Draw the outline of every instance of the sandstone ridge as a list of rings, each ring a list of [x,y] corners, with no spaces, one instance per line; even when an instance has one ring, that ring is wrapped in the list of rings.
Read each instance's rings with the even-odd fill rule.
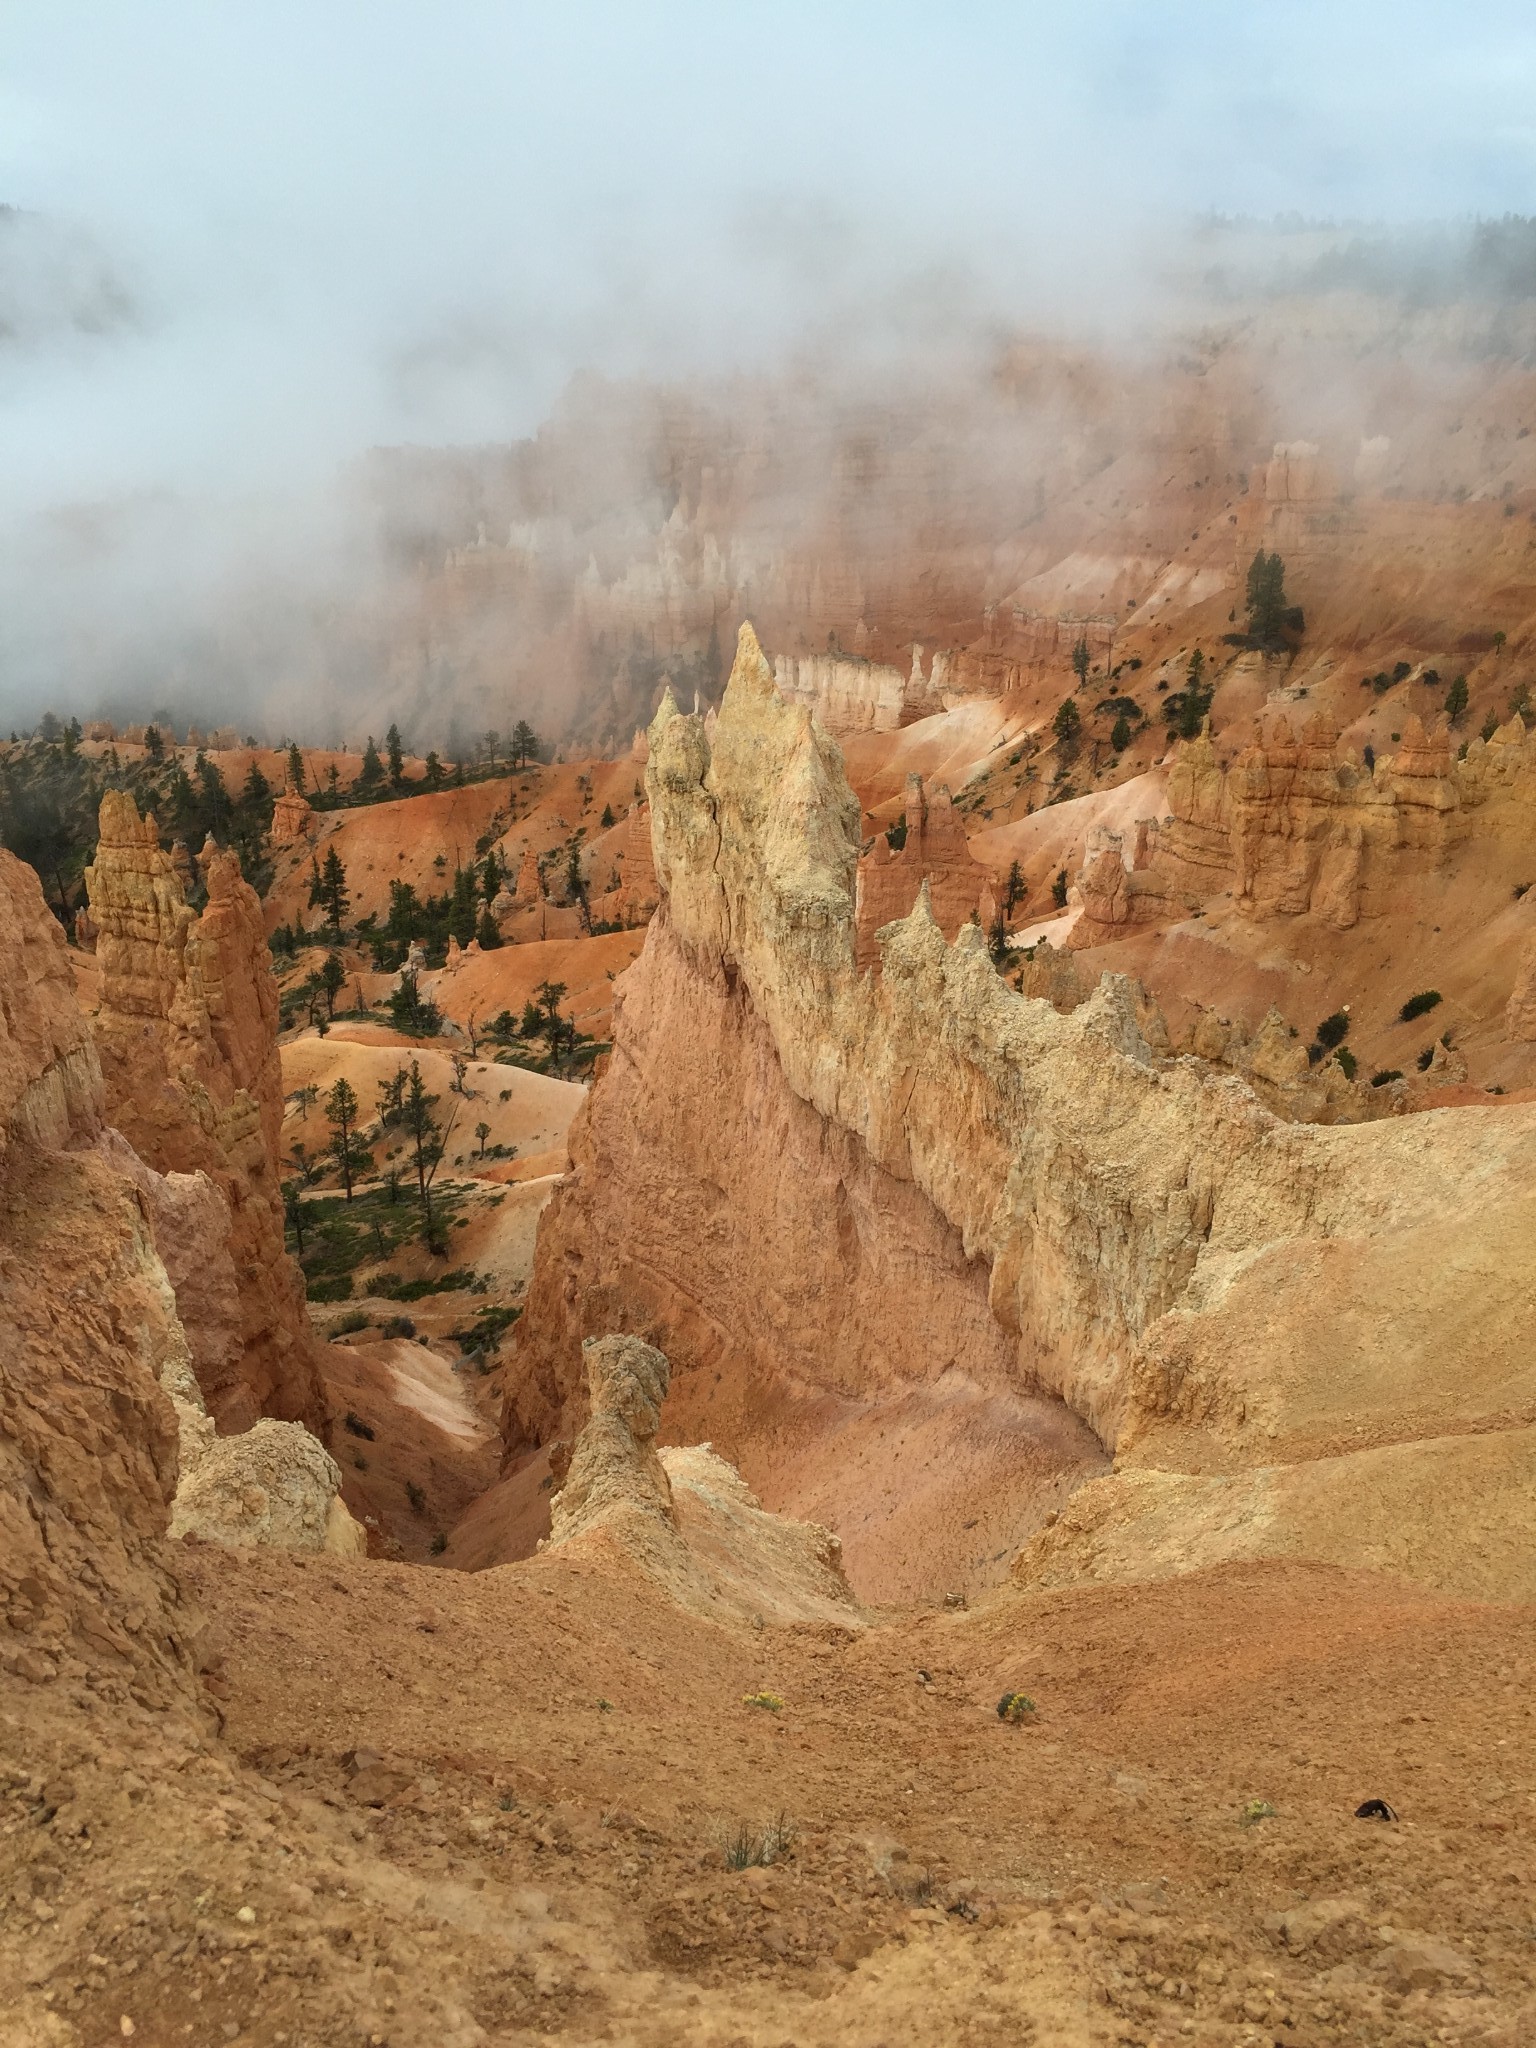
[[[1519,1293],[1498,1275],[1528,1225],[1536,1111],[1523,1105],[1441,1112],[1393,1123],[1324,1128],[1278,1121],[1236,1074],[1149,1044],[1139,990],[1112,974],[1068,1016],[1003,984],[974,925],[947,944],[923,893],[907,918],[880,931],[881,973],[859,971],[854,903],[858,818],[836,748],[803,705],[785,703],[747,627],[713,736],[667,698],[651,730],[647,777],[663,906],[617,1008],[614,1062],[572,1143],[577,1170],[546,1217],[510,1422],[512,1434],[551,1429],[575,1392],[569,1366],[585,1293],[692,1326],[690,1265],[722,1214],[694,1194],[667,1219],[654,1215],[654,1163],[643,1170],[604,1113],[634,1043],[643,1060],[648,984],[664,985],[674,1014],[707,1016],[724,997],[759,1027],[790,1095],[814,1112],[821,1145],[915,1195],[984,1284],[987,1317],[969,1324],[949,1367],[1008,1393],[1057,1401],[1126,1466],[1167,1473],[1247,1471],[1355,1455],[1365,1445],[1416,1444],[1414,1485],[1438,1583],[1483,1582],[1436,1479],[1438,1442],[1476,1432],[1507,1473],[1512,1504],[1529,1488],[1528,1438],[1536,1387],[1523,1355]],[[822,1233],[852,1252],[809,1310],[826,1357],[840,1352],[843,1393],[864,1396],[892,1369],[848,1312],[858,1293],[859,1226],[846,1175],[823,1186]],[[1335,1556],[1327,1518],[1313,1518],[1303,1554]],[[1512,1560],[1504,1592],[1531,1591],[1528,1569]],[[727,1073],[700,1112],[747,1083]]]

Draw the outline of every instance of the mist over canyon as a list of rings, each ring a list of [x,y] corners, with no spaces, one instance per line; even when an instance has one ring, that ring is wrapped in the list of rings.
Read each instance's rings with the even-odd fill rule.
[[[1512,6],[1180,8],[568,6],[154,5],[12,9],[0,84],[0,2047],[869,2047],[1520,2048],[1533,2037],[1536,1148],[1536,37]]]

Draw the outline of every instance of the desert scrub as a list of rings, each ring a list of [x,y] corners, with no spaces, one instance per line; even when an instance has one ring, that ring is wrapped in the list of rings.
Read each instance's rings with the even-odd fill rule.
[[[1431,989],[1416,993],[1405,1002],[1400,1011],[1400,1021],[1409,1022],[1435,1008],[1442,1000],[1441,992]]]
[[[722,1843],[722,1852],[725,1868],[734,1871],[770,1866],[787,1852],[793,1840],[793,1828],[782,1811],[774,1822],[760,1826],[745,1822],[737,1823],[726,1831]]]
[[[1020,1725],[1032,1719],[1037,1711],[1036,1704],[1029,1696],[1017,1691],[1008,1691],[1003,1694],[997,1705],[996,1711],[999,1718],[1010,1725]]]
[[[1242,1826],[1251,1826],[1269,1818],[1277,1817],[1277,1810],[1269,1801],[1261,1799],[1252,1799],[1245,1804],[1240,1817]]]
[[[777,1714],[782,1711],[784,1704],[782,1697],[770,1691],[760,1690],[742,1696],[742,1705],[753,1708]]]

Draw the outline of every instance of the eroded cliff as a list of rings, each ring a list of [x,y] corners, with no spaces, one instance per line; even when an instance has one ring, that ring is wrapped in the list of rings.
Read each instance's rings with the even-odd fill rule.
[[[322,1433],[327,1419],[300,1278],[285,1249],[279,1169],[283,1100],[276,1040],[278,997],[270,969],[260,900],[241,876],[235,855],[210,846],[200,858],[208,898],[200,916],[188,905],[173,856],[161,847],[153,818],[141,820],[130,795],[109,790],[101,804],[99,847],[87,878],[101,974],[100,1004],[93,1020],[110,1118],[142,1160],[161,1173],[206,1173],[228,1214],[222,1231],[210,1223],[184,1248],[188,1261],[227,1271],[232,1315],[200,1318],[193,1366],[220,1430],[242,1431],[263,1414],[300,1420]]]
[[[1279,1122],[1234,1073],[1156,1051],[1138,1026],[1139,990],[1113,975],[1068,1016],[1003,984],[974,925],[948,945],[926,902],[880,933],[882,972],[859,972],[854,907],[858,820],[835,743],[781,694],[747,628],[714,733],[665,701],[651,732],[648,780],[663,908],[617,1003],[613,1062],[573,1139],[574,1168],[547,1214],[507,1417],[512,1442],[554,1432],[581,1403],[575,1340],[593,1327],[663,1328],[682,1381],[668,1433],[692,1434],[694,1412],[733,1416],[731,1453],[775,1505],[800,1504],[794,1468],[815,1436],[852,1572],[885,1570],[918,1495],[964,1496],[962,1469],[904,1478],[884,1467],[873,1490],[837,1433],[840,1402],[866,1416],[923,1397],[975,1415],[979,1400],[1036,1402],[1056,1433],[1028,1476],[992,1463],[974,1492],[1008,1494],[1015,1537],[1094,1467],[1091,1440],[1142,1472],[1134,1519],[1162,1474],[1210,1474],[1357,1456],[1365,1445],[1419,1444],[1420,1530],[1440,1583],[1455,1583],[1471,1544],[1437,1483],[1441,1441],[1479,1436],[1491,1486],[1527,1516],[1535,1390],[1520,1335],[1528,1304],[1516,1252],[1528,1227],[1536,1110],[1523,1106],[1432,1113],[1407,1122],[1326,1128]],[[1051,1432],[1016,1416],[997,1435],[1038,1449]],[[1335,1556],[1329,1525],[1315,1520],[1302,1554]],[[878,1532],[861,1554],[859,1514]]]

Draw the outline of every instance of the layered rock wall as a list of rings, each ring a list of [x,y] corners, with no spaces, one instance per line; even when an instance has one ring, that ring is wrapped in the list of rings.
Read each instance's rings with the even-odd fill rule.
[[[857,1163],[810,1191],[796,1233],[812,1249],[799,1355],[863,1393],[892,1367],[871,1334],[905,1318],[917,1346],[932,1314],[986,1293],[987,1317],[966,1326],[956,1368],[1059,1403],[1124,1460],[1204,1471],[1352,1452],[1362,1441],[1416,1441],[1533,1419],[1536,1389],[1523,1349],[1524,1284],[1495,1280],[1478,1290],[1476,1328],[1465,1327],[1458,1273],[1490,1243],[1522,1243],[1536,1109],[1441,1112],[1402,1123],[1323,1129],[1277,1121],[1237,1076],[1158,1052],[1139,1029],[1140,991],[1113,975],[1066,1017],[1002,983],[974,926],[948,945],[923,896],[908,918],[881,931],[882,974],[858,972],[854,895],[858,818],[835,744],[781,695],[746,628],[715,734],[665,701],[650,734],[648,779],[664,904],[616,1013],[615,1055],[573,1148],[577,1168],[546,1216],[509,1418],[514,1438],[580,1402],[575,1343],[596,1289],[608,1327],[627,1312],[712,1330],[715,1358],[760,1357],[783,1263],[737,1230],[738,1190],[707,1162],[716,1131],[703,1129],[685,1156],[659,1132],[656,1158],[623,1118],[663,1057],[682,1072],[722,1009],[735,1012],[724,1079],[692,1097],[692,1116],[776,1085],[810,1119],[794,1153]],[[953,1232],[954,1280],[909,1270],[900,1302],[855,1311],[864,1261],[840,1273],[826,1248],[861,1237],[846,1191],[859,1172],[882,1191],[902,1189],[930,1245]],[[758,1177],[791,1164],[780,1129],[753,1131]],[[724,1291],[712,1287],[715,1237],[747,1257]],[[1328,1338],[1335,1315],[1354,1332],[1357,1364],[1342,1375]],[[668,1006],[664,1053],[643,1020],[654,1001]],[[1262,1269],[1271,1312],[1262,1314],[1246,1284]],[[1396,1313],[1404,1287],[1435,1302]]]
[[[160,847],[154,820],[140,820],[130,795],[109,791],[102,801],[99,849],[87,877],[101,971],[101,996],[93,1027],[104,1073],[108,1114],[141,1159],[162,1174],[205,1172],[229,1214],[227,1234],[201,1248],[211,1262],[227,1254],[233,1269],[240,1318],[227,1343],[195,1360],[204,1396],[221,1430],[244,1430],[262,1414],[300,1420],[322,1433],[327,1420],[300,1276],[285,1250],[279,1169],[283,1090],[276,1040],[278,1006],[258,899],[231,854],[212,847],[201,856],[208,901],[200,917],[187,904],[173,856]]]
[[[87,1027],[73,999],[63,939],[32,870],[0,850],[0,935],[8,965],[0,1001],[0,1672],[34,1683],[76,1680],[108,1703],[132,1690],[160,1702],[189,1687],[198,1622],[161,1554],[161,1542],[177,1477],[177,1420],[157,1381],[162,1366],[186,1355],[173,1295],[135,1191],[92,1150],[64,1150],[93,1140],[104,1118],[101,1084]]]
[[[1239,908],[1255,916],[1320,915],[1340,930],[1402,905],[1417,881],[1443,871],[1456,848],[1473,835],[1532,835],[1536,830],[1536,741],[1517,716],[1457,759],[1444,726],[1429,733],[1410,716],[1398,752],[1371,767],[1339,745],[1339,731],[1324,714],[1315,714],[1297,735],[1283,716],[1225,767],[1208,732],[1181,746],[1168,780],[1169,817],[1145,823],[1140,857],[1107,847],[1092,849],[1076,885],[1083,910],[1069,943],[1080,950],[1122,936],[1130,928],[1182,915],[1217,893],[1230,892]]]

